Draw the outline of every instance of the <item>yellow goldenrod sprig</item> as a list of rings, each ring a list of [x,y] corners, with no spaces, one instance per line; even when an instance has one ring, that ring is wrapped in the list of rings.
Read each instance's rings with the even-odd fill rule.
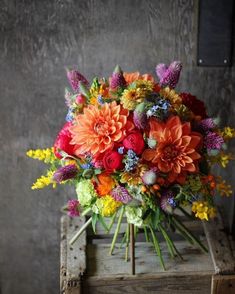
[[[39,189],[41,189],[45,187],[50,185],[51,184],[52,184],[54,189],[56,187],[56,183],[57,182],[53,181],[52,176],[53,178],[54,171],[50,170],[48,170],[46,175],[42,175],[41,177],[37,179],[35,183],[33,183],[32,188],[31,186],[32,190]]]
[[[53,149],[53,147],[44,149],[28,150],[26,154],[29,158],[37,159],[46,163],[54,163],[57,158],[56,157],[54,154]]]

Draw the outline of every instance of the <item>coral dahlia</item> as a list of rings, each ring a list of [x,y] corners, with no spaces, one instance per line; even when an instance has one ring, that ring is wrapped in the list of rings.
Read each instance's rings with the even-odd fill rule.
[[[150,137],[158,142],[155,149],[146,149],[143,154],[143,158],[148,161],[150,161],[157,166],[160,171],[168,174],[168,181],[172,182],[176,181],[182,184],[185,180],[186,173],[190,172],[194,172],[198,169],[197,165],[197,161],[201,156],[196,150],[199,145],[201,141],[201,135],[195,132],[191,132],[191,128],[190,123],[181,123],[179,117],[175,116],[169,118],[166,123],[161,122],[153,118],[150,122]]]
[[[124,109],[119,105],[115,101],[110,103],[104,103],[101,107],[90,105],[84,109],[83,114],[78,114],[75,119],[75,125],[71,127],[72,139],[71,143],[74,144],[75,141],[79,145],[75,152],[75,154],[79,155],[87,153],[91,153],[92,155],[97,156],[102,153],[113,148],[115,142],[119,142],[123,140],[127,133],[127,131],[133,129],[133,124],[128,121],[127,118],[129,114],[128,110]]]

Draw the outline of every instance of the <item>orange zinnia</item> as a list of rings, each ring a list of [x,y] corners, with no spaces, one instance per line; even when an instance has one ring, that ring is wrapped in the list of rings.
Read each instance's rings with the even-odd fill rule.
[[[97,156],[102,153],[113,148],[115,142],[120,142],[125,137],[127,130],[133,127],[131,123],[127,119],[129,114],[128,110],[124,109],[119,105],[115,101],[110,103],[104,103],[101,107],[90,105],[84,109],[84,114],[78,114],[75,119],[75,125],[71,127],[72,138],[71,143],[72,144],[76,143],[79,147],[75,150],[75,154],[78,156],[82,154],[89,153],[93,155]]]
[[[115,187],[115,183],[114,179],[108,174],[106,173],[102,173],[97,176],[98,180],[97,186],[96,189],[99,195],[100,196],[104,196],[110,193],[110,191]]]
[[[139,72],[134,72],[130,73],[124,72],[124,74],[123,74],[125,79],[128,84],[130,84],[135,81],[138,80],[148,80],[154,82],[154,79],[152,75],[148,74],[141,75]]]
[[[196,150],[196,149],[201,141],[201,135],[195,132],[191,132],[191,128],[190,123],[181,123],[179,117],[175,116],[169,118],[166,123],[160,122],[153,118],[150,122],[150,138],[155,139],[157,143],[155,149],[146,149],[143,154],[143,158],[148,161],[150,161],[157,166],[160,171],[168,174],[168,181],[172,182],[176,181],[180,183],[184,183],[187,172],[195,172],[198,168],[197,161],[201,156]]]

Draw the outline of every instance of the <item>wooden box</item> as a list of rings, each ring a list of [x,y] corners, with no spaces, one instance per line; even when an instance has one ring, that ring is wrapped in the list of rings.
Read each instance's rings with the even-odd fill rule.
[[[124,261],[125,247],[120,250],[117,242],[115,252],[111,257],[108,252],[110,247],[112,235],[107,235],[99,226],[97,235],[93,235],[89,230],[81,236],[73,246],[69,246],[69,241],[73,235],[85,221],[84,218],[78,218],[72,219],[64,215],[62,220],[61,257],[61,293],[66,294],[124,294],[122,293],[135,294],[153,293],[162,294],[235,294],[235,263],[233,253],[227,237],[224,231],[220,216],[216,220],[208,222],[193,221],[186,221],[185,225],[193,231],[209,249],[209,253],[207,254],[201,251],[197,246],[193,246],[179,237],[178,233],[174,233],[175,241],[176,246],[183,256],[184,260],[177,258],[171,260],[165,243],[162,239],[161,245],[167,270],[163,271],[160,265],[151,243],[142,242],[140,233],[140,238],[136,243],[136,275],[130,275],[131,266],[129,262]]]

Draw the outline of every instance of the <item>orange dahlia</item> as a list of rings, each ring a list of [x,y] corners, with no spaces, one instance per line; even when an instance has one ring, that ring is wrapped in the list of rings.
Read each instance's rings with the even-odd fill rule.
[[[132,128],[132,124],[127,120],[129,114],[128,110],[124,109],[114,101],[114,102],[104,104],[100,107],[94,105],[90,105],[84,109],[83,114],[78,114],[75,119],[75,124],[71,128],[72,137],[71,144],[75,144],[72,142],[77,142],[78,147],[75,151],[75,154],[78,156],[82,154],[89,153],[93,155],[97,156],[102,153],[113,148],[115,142],[120,142],[126,135],[127,130]]]
[[[150,138],[156,140],[156,145],[155,149],[146,149],[143,154],[143,158],[148,161],[150,161],[157,166],[160,171],[168,174],[168,181],[172,182],[176,181],[180,183],[184,183],[187,172],[196,172],[198,168],[198,160],[201,156],[196,150],[199,145],[201,141],[201,135],[195,132],[191,132],[191,127],[189,122],[184,123],[182,124],[178,116],[174,116],[169,118],[166,123],[161,122],[154,119],[150,121]]]

